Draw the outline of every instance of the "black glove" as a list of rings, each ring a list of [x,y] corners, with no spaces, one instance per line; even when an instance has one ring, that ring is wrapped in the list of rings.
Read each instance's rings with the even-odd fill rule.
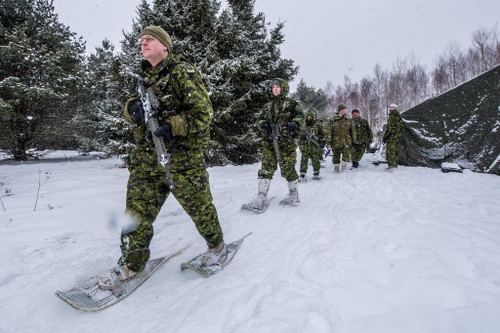
[[[296,122],[292,122],[290,123],[289,123],[288,127],[288,131],[291,136],[293,136],[299,128],[299,124]]]
[[[325,141],[324,140],[320,140],[319,145],[319,147],[323,149],[325,146]]]
[[[308,139],[307,134],[306,133],[302,133],[300,137],[300,140],[305,141]]]
[[[164,141],[168,143],[169,142],[172,140],[173,136],[172,129],[172,127],[169,122],[165,124],[155,130],[153,134],[158,137],[163,137]]]
[[[145,113],[142,104],[143,103],[139,100],[134,100],[129,103],[129,109],[128,111],[133,121],[138,124],[143,124],[145,121]]]
[[[267,134],[267,135],[271,136],[272,134],[272,130],[268,123],[263,123],[261,126],[261,130]]]

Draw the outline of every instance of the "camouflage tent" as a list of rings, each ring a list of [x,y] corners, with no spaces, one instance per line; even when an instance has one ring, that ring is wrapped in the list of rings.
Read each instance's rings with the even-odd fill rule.
[[[400,164],[404,165],[437,167],[443,162],[454,162],[465,168],[480,172],[491,173],[500,175],[500,64],[490,70],[434,98],[428,100],[402,113],[406,129],[400,146]]]

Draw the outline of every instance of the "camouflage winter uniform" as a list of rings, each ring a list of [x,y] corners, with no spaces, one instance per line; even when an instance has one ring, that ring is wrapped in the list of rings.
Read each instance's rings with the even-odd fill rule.
[[[351,155],[352,162],[359,162],[361,159],[365,151],[373,140],[373,134],[371,129],[367,120],[360,117],[356,118],[353,117],[352,121],[356,133],[357,141],[353,144],[352,151],[352,157]]]
[[[344,115],[345,116],[340,117],[336,116],[334,119],[329,121],[328,128],[328,137],[329,143],[332,149],[333,154],[332,159],[333,164],[339,164],[341,160],[345,162],[349,162],[351,157],[351,152],[350,150],[353,143],[357,141],[355,130],[351,119]]]
[[[324,147],[324,129],[322,125],[316,122],[314,115],[315,114],[311,112],[306,115],[305,125],[300,138],[299,145],[301,153],[301,158],[300,171],[301,175],[305,175],[307,173],[309,158],[311,160],[313,167],[314,175],[318,175],[320,170],[320,161],[323,151],[322,147]]]
[[[168,122],[177,127],[180,119],[186,135],[175,136],[170,142],[165,142],[167,150],[173,142],[176,142],[169,165],[175,189],[170,191],[165,170],[158,162],[156,151],[150,139],[151,135],[144,124],[136,125],[135,132],[136,146],[130,155],[129,176],[125,208],[138,220],[138,226],[133,231],[122,231],[121,242],[122,256],[118,264],[125,264],[135,272],[143,269],[150,256],[149,246],[153,235],[153,223],[168,196],[171,192],[186,212],[192,219],[199,233],[206,241],[209,248],[217,247],[223,240],[223,234],[219,222],[217,212],[212,202],[208,173],[205,168],[204,153],[205,144],[209,137],[209,126],[213,116],[212,105],[199,73],[195,68],[180,57],[173,58],[169,56],[153,68],[148,62],[143,62],[143,77],[147,78],[160,104],[158,118],[159,127]],[[128,111],[129,101],[125,110],[125,118],[131,122],[131,116]]]
[[[261,113],[258,124],[259,128],[266,125],[270,127],[274,123],[279,147],[282,160],[282,175],[288,182],[292,182],[298,179],[299,177],[295,169],[297,158],[296,153],[297,145],[297,141],[304,116],[298,104],[294,99],[287,97],[289,90],[289,85],[284,79],[274,79],[280,82],[281,94],[277,96],[272,95],[272,101],[267,103],[264,107]],[[258,172],[258,179],[272,179],[275,172],[278,166],[276,154],[271,137],[268,132],[262,131],[263,140],[262,149],[262,163],[261,168]],[[289,124],[295,121],[298,125],[298,129],[293,133],[289,133]]]
[[[386,130],[383,137],[383,140],[386,144],[386,157],[389,167],[393,168],[397,167],[398,163],[398,157],[399,143],[404,129],[404,125],[400,113],[396,110],[391,110],[389,114]]]

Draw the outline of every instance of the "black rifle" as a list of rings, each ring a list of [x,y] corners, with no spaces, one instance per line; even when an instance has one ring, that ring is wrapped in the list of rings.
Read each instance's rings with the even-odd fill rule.
[[[311,142],[315,145],[320,148],[322,148],[318,142],[312,138],[312,137],[309,133],[305,132],[303,132],[301,136],[301,137],[306,136],[306,137],[305,141],[307,142]]]
[[[138,93],[144,109],[144,119],[152,135],[154,145],[156,149],[159,162],[165,170],[171,192],[176,188],[169,169],[170,158],[175,147],[175,142],[173,142],[168,150],[166,148],[162,137],[154,135],[155,131],[159,128],[158,122],[156,115],[159,109],[159,103],[151,87],[145,88],[143,79],[138,79]]]

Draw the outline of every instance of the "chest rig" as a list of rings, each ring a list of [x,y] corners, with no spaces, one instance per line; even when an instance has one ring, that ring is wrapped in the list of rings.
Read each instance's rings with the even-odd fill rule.
[[[146,73],[144,81],[147,88],[151,87],[159,103],[159,108],[157,116],[160,125],[165,123],[172,116],[180,113],[180,102],[173,91],[172,78],[172,72],[179,63],[180,62],[174,62],[176,63],[167,64],[156,71],[153,69]]]

